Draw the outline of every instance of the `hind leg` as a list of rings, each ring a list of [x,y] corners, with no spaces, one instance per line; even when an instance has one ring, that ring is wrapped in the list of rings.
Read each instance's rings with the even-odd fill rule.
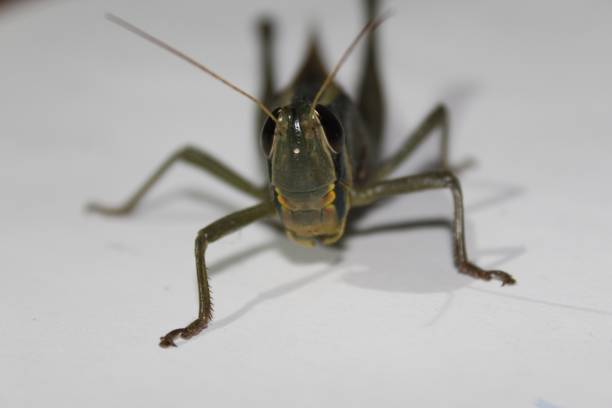
[[[360,83],[357,95],[357,105],[370,132],[377,150],[379,149],[382,142],[384,127],[384,122],[385,108],[383,100],[383,95],[378,65],[377,60],[378,60],[377,33],[374,31],[368,35],[367,41],[363,69]],[[369,21],[377,17],[379,0],[364,0],[367,17]],[[378,151],[374,153],[378,157]]]
[[[258,22],[258,27],[260,42],[260,50],[261,54],[260,61],[261,83],[260,95],[261,99],[268,108],[270,108],[270,104],[275,92],[275,73],[273,60],[274,58],[274,52],[273,47],[275,31],[275,25],[271,19],[267,18],[263,18]],[[263,119],[263,115],[259,115]]]

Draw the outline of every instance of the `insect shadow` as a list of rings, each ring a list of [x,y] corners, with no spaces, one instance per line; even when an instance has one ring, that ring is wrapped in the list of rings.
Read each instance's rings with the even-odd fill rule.
[[[288,262],[298,265],[318,263],[329,263],[331,267],[341,262],[358,267],[343,275],[342,281],[360,288],[395,292],[418,293],[434,293],[449,292],[471,284],[474,280],[454,273],[450,253],[444,246],[452,243],[452,226],[450,217],[418,217],[397,221],[369,222],[369,210],[355,214],[344,241],[334,246],[318,247],[306,250],[285,239],[280,225],[270,221],[266,225],[280,234],[267,242],[252,246],[234,255],[213,263],[210,267],[211,275],[221,273],[251,257],[269,250],[278,251]],[[153,198],[147,207],[148,211],[157,210],[175,200],[191,200],[207,206],[213,205],[225,209],[231,204],[214,195],[192,188],[183,188],[165,194],[157,199]],[[513,246],[493,248],[478,248],[475,242],[476,231],[468,220],[466,225],[469,238],[469,246],[476,249],[475,254],[488,260],[487,267],[497,268],[520,256],[527,250],[523,247]],[[522,190],[518,187],[502,185],[494,182],[477,183],[480,187],[492,191],[470,206],[478,211],[498,205],[521,194]],[[450,206],[449,200],[440,200],[439,195],[429,193],[410,203],[412,214],[433,208],[442,213],[446,212],[445,207]],[[385,201],[372,208],[372,212],[396,212],[398,201],[406,201],[402,199]],[[293,283],[282,285],[282,293],[297,290],[312,281],[307,278],[301,277]],[[376,253],[363,247],[371,236],[388,243],[376,247]],[[409,258],[402,264],[397,264],[396,255],[398,246],[404,247]],[[259,293],[255,299],[270,298]],[[401,232],[401,242],[395,238]],[[269,292],[278,293],[275,288]],[[384,250],[390,251],[386,257]]]
[[[447,293],[472,284],[473,280],[457,274],[453,274],[452,257],[440,254],[446,254],[452,244],[452,228],[451,219],[444,217],[418,217],[399,221],[385,221],[365,226],[356,225],[348,231],[345,243],[347,249],[345,262],[364,266],[343,275],[343,281],[359,288],[394,292],[417,293]],[[469,238],[468,246],[473,249],[476,258],[485,258],[483,264],[490,268],[497,268],[520,256],[527,250],[523,247],[512,246],[493,248],[479,248],[475,242],[476,232],[468,220],[466,227]],[[418,202],[414,212],[418,212],[418,208],[434,208],[441,203],[438,196]],[[398,263],[396,254],[400,248],[406,258],[406,262]],[[373,246],[369,236],[376,236],[377,243]],[[392,206],[389,212],[395,213]]]
[[[270,250],[279,252],[285,258],[295,264],[302,264],[323,263],[328,264],[323,269],[305,275],[301,274],[298,278],[292,280],[260,292],[237,309],[211,323],[207,332],[223,328],[233,323],[246,315],[252,310],[261,304],[282,297],[307,286],[326,276],[338,271],[337,267],[342,262],[343,254],[331,248],[321,247],[306,251],[290,242],[284,237],[280,235],[266,242],[246,248],[240,252],[235,253],[211,264],[210,269],[211,276],[215,276],[256,255]]]

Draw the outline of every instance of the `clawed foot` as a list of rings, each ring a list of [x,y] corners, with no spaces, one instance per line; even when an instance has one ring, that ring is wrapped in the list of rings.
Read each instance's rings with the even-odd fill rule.
[[[208,326],[208,321],[196,319],[196,320],[184,328],[176,329],[171,331],[164,336],[160,338],[160,347],[165,348],[172,347],[176,347],[175,340],[180,337],[187,340],[193,337],[198,334]]]
[[[459,265],[459,270],[460,272],[471,276],[480,279],[488,281],[492,279],[498,279],[502,284],[502,286],[515,284],[516,280],[509,274],[505,272],[497,270],[484,270],[477,266],[469,262],[465,262]]]

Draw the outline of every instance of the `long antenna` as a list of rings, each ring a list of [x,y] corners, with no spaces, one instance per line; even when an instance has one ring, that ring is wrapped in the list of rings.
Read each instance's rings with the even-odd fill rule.
[[[373,31],[389,17],[389,13],[386,13],[369,21],[362,29],[342,55],[339,60],[325,79],[322,85],[315,96],[311,105],[311,114],[315,109],[317,104],[324,92],[333,80],[339,70],[350,55],[355,47],[363,37]]]
[[[115,15],[108,13],[105,16],[108,20],[133,33],[150,42],[166,50],[203,71],[249,99],[256,103],[259,108],[271,119],[275,122],[277,122],[277,120],[269,109],[258,99],[222,77],[202,64],[180,51],[159,39]]]

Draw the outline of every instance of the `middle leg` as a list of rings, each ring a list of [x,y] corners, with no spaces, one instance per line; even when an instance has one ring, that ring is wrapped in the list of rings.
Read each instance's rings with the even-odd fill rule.
[[[153,174],[122,204],[116,207],[93,203],[88,204],[87,209],[90,211],[112,216],[126,215],[132,213],[133,211],[147,193],[176,162],[185,162],[210,173],[230,185],[256,198],[264,198],[266,193],[265,189],[255,185],[227,166],[206,152],[192,146],[188,146],[179,150],[173,154],[157,168]]]
[[[392,172],[413,153],[416,148],[436,129],[440,128],[440,166],[443,170],[448,168],[448,150],[449,128],[449,116],[448,111],[444,104],[439,104],[430,112],[417,128],[412,132],[404,143],[395,154],[382,162],[377,171],[374,178],[376,180],[382,180]]]

